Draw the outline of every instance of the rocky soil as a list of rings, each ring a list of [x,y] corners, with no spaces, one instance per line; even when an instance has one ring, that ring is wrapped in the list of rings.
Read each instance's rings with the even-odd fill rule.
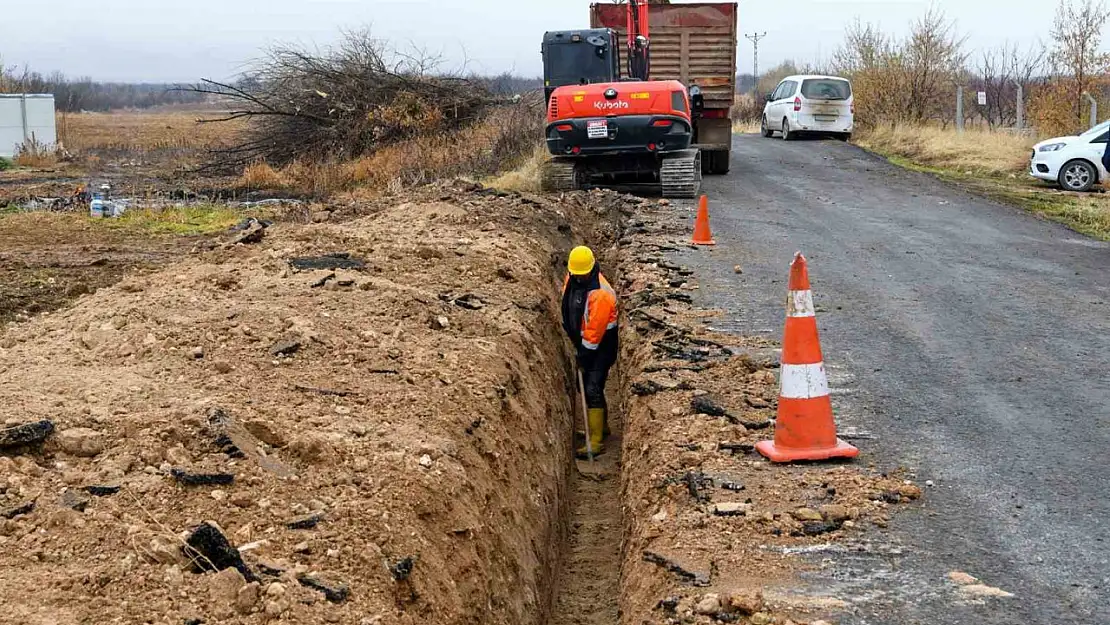
[[[348,223],[271,226],[257,245],[215,245],[157,273],[136,275],[80,299],[74,307],[7,329],[0,352],[0,448],[0,623],[536,623],[549,609],[553,563],[560,548],[572,427],[570,376],[556,314],[561,259],[573,241],[570,224],[589,225],[592,239],[614,238],[616,230],[606,219],[617,196],[594,193],[555,204],[543,199],[486,192],[468,185],[427,189],[407,202],[382,202]]]
[[[739,622],[757,625],[817,622],[839,603],[836,598],[791,595],[795,572],[805,566],[797,555],[807,547],[847,539],[875,527],[885,527],[892,507],[919,499],[922,490],[897,475],[882,475],[853,463],[775,467],[753,452],[754,443],[773,436],[779,351],[772,342],[707,331],[703,322],[716,316],[714,311],[696,310],[691,304],[692,272],[670,262],[667,253],[685,247],[691,228],[690,209],[663,202],[646,202],[629,215],[622,243],[621,290],[626,314],[621,356],[626,395],[623,486],[625,541],[621,594],[622,624]]]

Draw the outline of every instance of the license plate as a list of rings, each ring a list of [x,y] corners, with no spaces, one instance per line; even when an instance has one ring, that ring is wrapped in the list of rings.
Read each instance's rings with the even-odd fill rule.
[[[837,121],[838,117],[837,115],[826,115],[819,114],[815,116],[816,121],[823,122],[833,122]]]
[[[587,127],[587,135],[589,139],[603,139],[608,137],[608,127],[607,120],[599,120],[597,121],[589,121]]]

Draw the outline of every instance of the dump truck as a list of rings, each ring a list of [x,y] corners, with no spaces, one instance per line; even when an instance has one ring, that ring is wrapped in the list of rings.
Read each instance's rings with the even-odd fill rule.
[[[678,80],[694,93],[699,90],[704,105],[695,115],[693,146],[700,149],[703,172],[707,174],[724,174],[729,171],[732,131],[730,112],[735,100],[738,30],[738,3],[692,3],[649,4],[647,8],[650,27],[650,80]],[[629,22],[625,4],[597,3],[591,5],[591,29],[613,29],[622,40],[627,34]],[[622,66],[622,79],[628,79],[627,66]]]

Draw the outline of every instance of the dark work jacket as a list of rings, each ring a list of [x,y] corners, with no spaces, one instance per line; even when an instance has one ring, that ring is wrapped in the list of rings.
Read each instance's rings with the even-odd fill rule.
[[[568,275],[564,285],[561,310],[564,332],[575,346],[579,365],[586,370],[607,369],[615,363],[619,346],[616,296],[612,288],[602,275],[596,265],[594,269],[585,281],[578,281]],[[588,310],[593,310],[593,318],[587,314]]]

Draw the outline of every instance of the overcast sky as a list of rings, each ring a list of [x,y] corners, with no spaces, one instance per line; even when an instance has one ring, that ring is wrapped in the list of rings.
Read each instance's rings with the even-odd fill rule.
[[[203,77],[226,78],[238,72],[267,45],[279,41],[323,46],[334,40],[340,29],[370,25],[375,35],[402,43],[410,41],[442,53],[458,66],[465,59],[470,70],[493,73],[510,70],[527,75],[541,74],[539,45],[543,31],[587,27],[589,0],[98,0],[0,0],[0,56],[6,64],[28,65],[43,72],[59,70],[73,76],[89,76],[102,80],[187,82]],[[904,33],[909,22],[935,4],[957,22],[972,48],[989,47],[1007,40],[1024,43],[1048,39],[1056,0],[881,0],[859,1],[823,0],[748,0],[740,2],[740,28],[743,33],[769,32],[761,47],[761,65],[765,69],[787,58],[805,62],[829,56],[841,39],[845,25],[856,19],[878,23],[890,32]],[[741,37],[740,71],[752,71],[752,47]]]

